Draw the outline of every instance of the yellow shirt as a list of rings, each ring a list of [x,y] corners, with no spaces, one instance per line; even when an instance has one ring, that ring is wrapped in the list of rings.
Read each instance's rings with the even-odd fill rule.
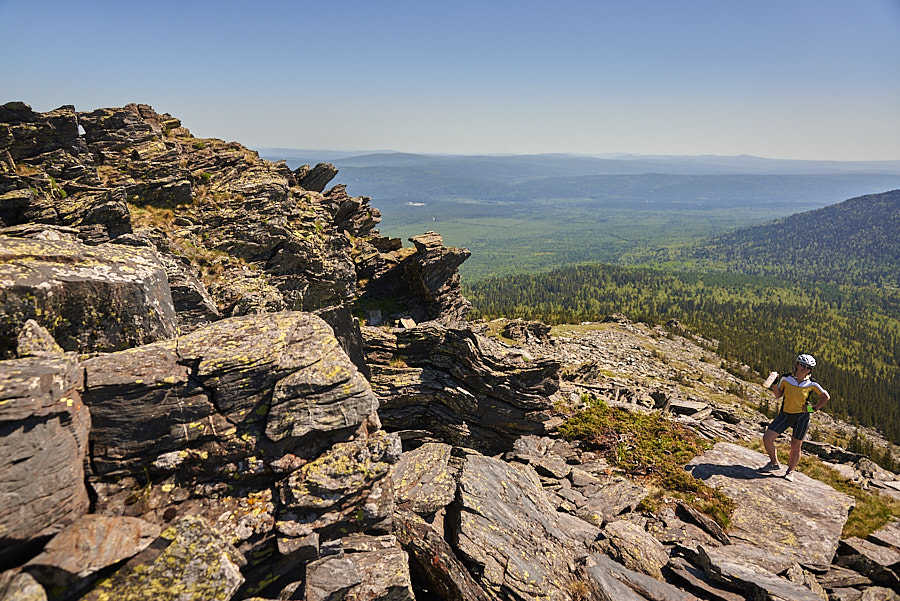
[[[817,394],[827,394],[824,388],[818,383],[813,381],[808,377],[799,382],[792,374],[782,377],[778,385],[783,394],[783,403],[782,412],[794,414],[806,412],[809,394],[815,390]]]

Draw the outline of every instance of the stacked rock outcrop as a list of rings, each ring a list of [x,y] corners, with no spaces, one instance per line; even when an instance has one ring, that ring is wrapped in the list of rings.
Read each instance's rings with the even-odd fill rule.
[[[20,102],[0,109],[0,600],[159,599],[453,600],[890,599],[897,584],[900,527],[895,521],[865,539],[840,536],[853,502],[845,495],[801,475],[793,484],[754,473],[765,458],[734,443],[757,437],[765,417],[740,402],[723,403],[683,391],[684,378],[632,339],[643,327],[620,319],[604,332],[554,339],[542,324],[516,323],[502,330],[520,345],[507,344],[468,323],[457,270],[469,251],[445,248],[436,232],[414,237],[410,248],[373,230],[381,217],[365,197],[350,198],[341,185],[325,190],[337,170],[327,164],[290,170],[284,163],[269,163],[238,144],[193,137],[176,118],[142,105],[80,113],[70,106],[39,114]],[[635,411],[665,411],[718,444],[686,468],[734,497],[738,509],[728,532],[684,501],[668,500],[657,513],[642,508],[652,490],[620,473],[588,447],[562,440],[556,432],[563,406],[578,405],[586,394]],[[821,443],[808,449],[845,465],[853,480],[889,491],[897,476]],[[707,361],[698,384],[726,397],[739,385]],[[672,336],[681,353],[703,353],[688,340]]]

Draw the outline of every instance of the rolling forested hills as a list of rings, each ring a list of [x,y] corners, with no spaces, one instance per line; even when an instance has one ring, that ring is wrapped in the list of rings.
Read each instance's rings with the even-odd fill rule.
[[[900,284],[900,189],[880,194],[871,194],[813,211],[792,215],[774,222],[742,229],[695,244],[668,251],[635,253],[632,259],[643,263],[669,261],[682,265],[689,264],[696,268],[718,269],[760,275],[772,275],[795,282],[813,281],[862,286],[873,285],[897,288]]]

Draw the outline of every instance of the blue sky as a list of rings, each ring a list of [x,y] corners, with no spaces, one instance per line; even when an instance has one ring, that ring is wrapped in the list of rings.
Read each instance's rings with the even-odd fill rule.
[[[900,0],[721,0],[467,1],[197,1],[0,0],[0,103],[20,99],[41,112],[72,103],[79,111],[141,102],[180,118],[195,135],[239,141],[253,148],[276,147],[341,150],[387,149],[439,153],[536,153],[540,152],[753,155],[777,158],[859,160],[900,159]]]

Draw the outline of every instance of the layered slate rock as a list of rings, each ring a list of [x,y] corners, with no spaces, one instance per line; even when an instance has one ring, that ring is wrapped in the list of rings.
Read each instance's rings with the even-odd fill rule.
[[[765,568],[774,573],[780,573],[795,564],[823,569],[830,565],[837,549],[843,526],[854,503],[852,498],[798,472],[793,482],[758,472],[753,466],[762,466],[768,461],[764,455],[730,443],[719,443],[711,450],[691,461],[686,468],[696,477],[719,489],[734,500],[737,505],[728,535],[734,543],[744,543],[753,548],[765,549]],[[746,562],[761,564],[762,560],[748,556]]]
[[[23,103],[9,103],[0,111],[0,213],[0,227],[34,223],[73,227],[79,239],[95,245],[133,233],[156,246],[164,260],[180,310],[188,309],[181,317],[185,332],[216,318],[218,314],[233,316],[263,311],[296,310],[315,312],[334,327],[345,350],[364,372],[359,336],[350,313],[356,290],[356,273],[350,256],[353,244],[346,234],[365,235],[381,218],[366,198],[350,198],[341,188],[327,199],[321,190],[305,190],[283,163],[270,163],[239,144],[193,137],[178,119],[141,104],[78,113],[70,106],[39,114]],[[334,176],[333,170],[302,181],[318,189]]]
[[[397,511],[394,516],[394,533],[409,555],[411,571],[418,581],[426,584],[428,589],[442,599],[451,599],[461,601],[485,601],[489,598],[483,590],[476,582],[466,567],[457,557],[453,549],[435,529],[416,514],[404,511]]]
[[[355,256],[356,269],[360,280],[360,302],[367,305],[382,306],[387,314],[384,318],[390,320],[408,318],[416,323],[437,320],[447,324],[452,324],[462,319],[470,309],[470,303],[461,295],[461,283],[457,269],[471,254],[466,248],[444,247],[442,237],[433,231],[409,239],[414,245],[414,249],[405,248],[387,238],[376,238],[358,246]]]
[[[111,576],[98,583],[83,599],[87,601],[102,601],[108,599],[216,599],[225,600],[230,599],[244,581],[240,568],[246,560],[202,518],[184,517],[168,528],[146,549],[133,558]]]
[[[71,106],[41,114],[18,102],[0,106],[0,224],[5,236],[72,245],[81,242],[107,253],[107,240],[135,252],[155,253],[169,283],[180,335],[130,349],[82,358],[86,382],[64,394],[46,362],[71,360],[54,339],[60,314],[10,327],[9,357],[0,370],[11,368],[23,393],[0,398],[0,429],[12,424],[0,447],[0,493],[13,484],[40,498],[12,517],[38,531],[29,540],[0,540],[0,553],[15,554],[14,569],[0,574],[0,600],[73,598],[102,581],[92,598],[315,599],[440,599],[616,599],[632,601],[693,599],[657,578],[675,575],[705,598],[722,600],[803,598],[871,600],[894,598],[897,530],[886,529],[866,541],[846,539],[827,574],[818,563],[769,552],[769,544],[733,539],[686,505],[671,501],[653,517],[635,509],[648,489],[619,477],[597,454],[553,438],[565,407],[578,408],[585,394],[637,410],[668,410],[703,437],[754,440],[765,417],[754,410],[759,388],[720,369],[707,348],[624,319],[585,336],[547,341],[543,324],[519,322],[501,330],[522,347],[474,334],[460,319],[468,305],[459,293],[458,265],[469,252],[446,248],[434,232],[412,238],[413,249],[373,231],[381,216],[365,197],[351,198],[342,185],[325,191],[337,171],[329,164],[291,172],[284,162],[270,163],[239,144],[192,137],[179,120],[141,104],[77,114]],[[3,413],[40,394],[77,408],[79,387],[96,411],[93,452],[85,463],[93,515],[84,518],[54,478],[73,475],[74,463],[52,453],[71,447],[79,464],[85,445],[87,406],[73,413],[35,401],[20,417]],[[848,463],[843,473],[863,486],[898,488],[896,477],[861,456],[822,446],[817,452]],[[391,436],[381,430],[362,352],[360,331],[352,309],[374,326],[379,319],[388,328],[367,330],[369,360],[391,409]],[[41,458],[30,482],[8,470],[34,470],[36,458],[8,452],[4,444],[23,441],[21,434],[41,436],[26,441]],[[562,395],[558,393],[558,364],[572,364]],[[49,510],[39,493],[48,489],[61,494]],[[164,536],[131,559],[159,528]],[[687,365],[698,378],[676,386]],[[42,518],[53,513],[60,523],[44,529]],[[737,471],[732,487],[743,488],[746,472]],[[737,385],[746,404],[727,398]],[[407,448],[421,446],[401,457],[400,436]]]
[[[585,559],[582,570],[584,575],[581,581],[587,590],[593,593],[595,598],[619,601],[698,601],[697,597],[662,581],[642,573],[633,571],[604,555],[594,554]]]
[[[368,437],[359,437],[351,441],[336,444],[321,456],[297,469],[280,487],[281,508],[277,524],[279,550],[286,555],[319,541],[353,533],[390,533],[394,505],[390,468],[399,458],[401,451],[399,438],[379,431]]]
[[[323,192],[328,183],[336,176],[338,171],[333,164],[327,163],[320,163],[311,169],[309,165],[302,165],[293,171],[297,184],[307,190],[318,192]]]
[[[368,385],[339,346],[330,327],[317,317],[295,311],[257,316],[245,316],[222,320],[182,337],[90,359],[84,363],[86,378],[84,400],[92,409],[95,421],[91,436],[94,445],[93,464],[100,475],[140,474],[149,466],[158,470],[177,469],[209,474],[232,462],[236,465],[268,445],[273,459],[306,444],[310,450],[346,437],[368,419],[375,420],[377,400]],[[244,469],[254,469],[244,461]]]
[[[493,355],[482,339],[467,329],[446,328],[434,322],[413,328],[389,331],[370,327],[364,329],[373,388],[381,399],[380,415],[386,428],[399,431],[426,430],[439,440],[492,453],[505,452],[522,434],[544,434],[544,422],[553,404],[549,397],[558,389],[558,363],[547,360],[526,361]]]
[[[491,598],[541,600],[569,599],[570,584],[576,579],[576,557],[585,555],[585,541],[572,538],[570,524],[564,514],[558,514],[542,489],[538,475],[528,466],[515,467],[500,460],[473,454],[466,459],[460,478],[458,515],[453,518],[458,523],[453,538],[455,546],[469,564],[479,584]]]
[[[900,552],[900,518],[891,521],[881,528],[871,534],[866,538],[871,542]]]
[[[119,190],[105,189],[95,163],[79,130],[78,116],[73,106],[64,106],[46,113],[38,113],[23,103],[8,103],[0,107],[0,156],[7,160],[0,160],[0,227],[13,226],[30,222],[75,227],[84,239],[102,242],[131,231],[130,217],[125,202],[125,195]]]
[[[0,321],[0,357],[9,358],[16,348],[19,331],[30,318],[48,330],[63,349],[82,352],[119,350],[171,337],[175,334],[176,318],[166,274],[155,251],[117,245],[87,246],[76,242],[0,237],[0,305],[3,309],[3,317]]]
[[[103,172],[107,179],[122,185],[128,198],[141,204],[171,207],[190,202],[192,193],[190,170],[178,160],[181,154],[176,144],[167,139],[166,132],[178,128],[181,123],[169,115],[159,115],[147,105],[130,104],[122,108],[106,108],[79,114],[79,124],[85,129],[85,140],[96,163],[102,165],[114,164],[119,168],[117,172]],[[124,155],[131,159],[126,163],[120,163],[119,158]]]
[[[838,551],[839,556],[836,562],[839,566],[847,567],[869,578],[876,584],[894,589],[900,589],[900,550],[854,537],[841,540],[841,545]]]
[[[700,561],[708,575],[718,581],[744,591],[746,596],[753,599],[782,599],[794,601],[821,601],[821,597],[805,586],[777,576],[772,570],[765,567],[766,562],[765,551],[744,545],[727,545],[712,549],[701,549]],[[773,564],[768,565],[774,569]]]
[[[91,419],[79,393],[82,383],[82,373],[73,353],[51,357],[32,357],[0,362],[0,569],[39,549],[36,545],[78,519],[88,510],[89,500],[84,481],[83,462],[86,456]]]

